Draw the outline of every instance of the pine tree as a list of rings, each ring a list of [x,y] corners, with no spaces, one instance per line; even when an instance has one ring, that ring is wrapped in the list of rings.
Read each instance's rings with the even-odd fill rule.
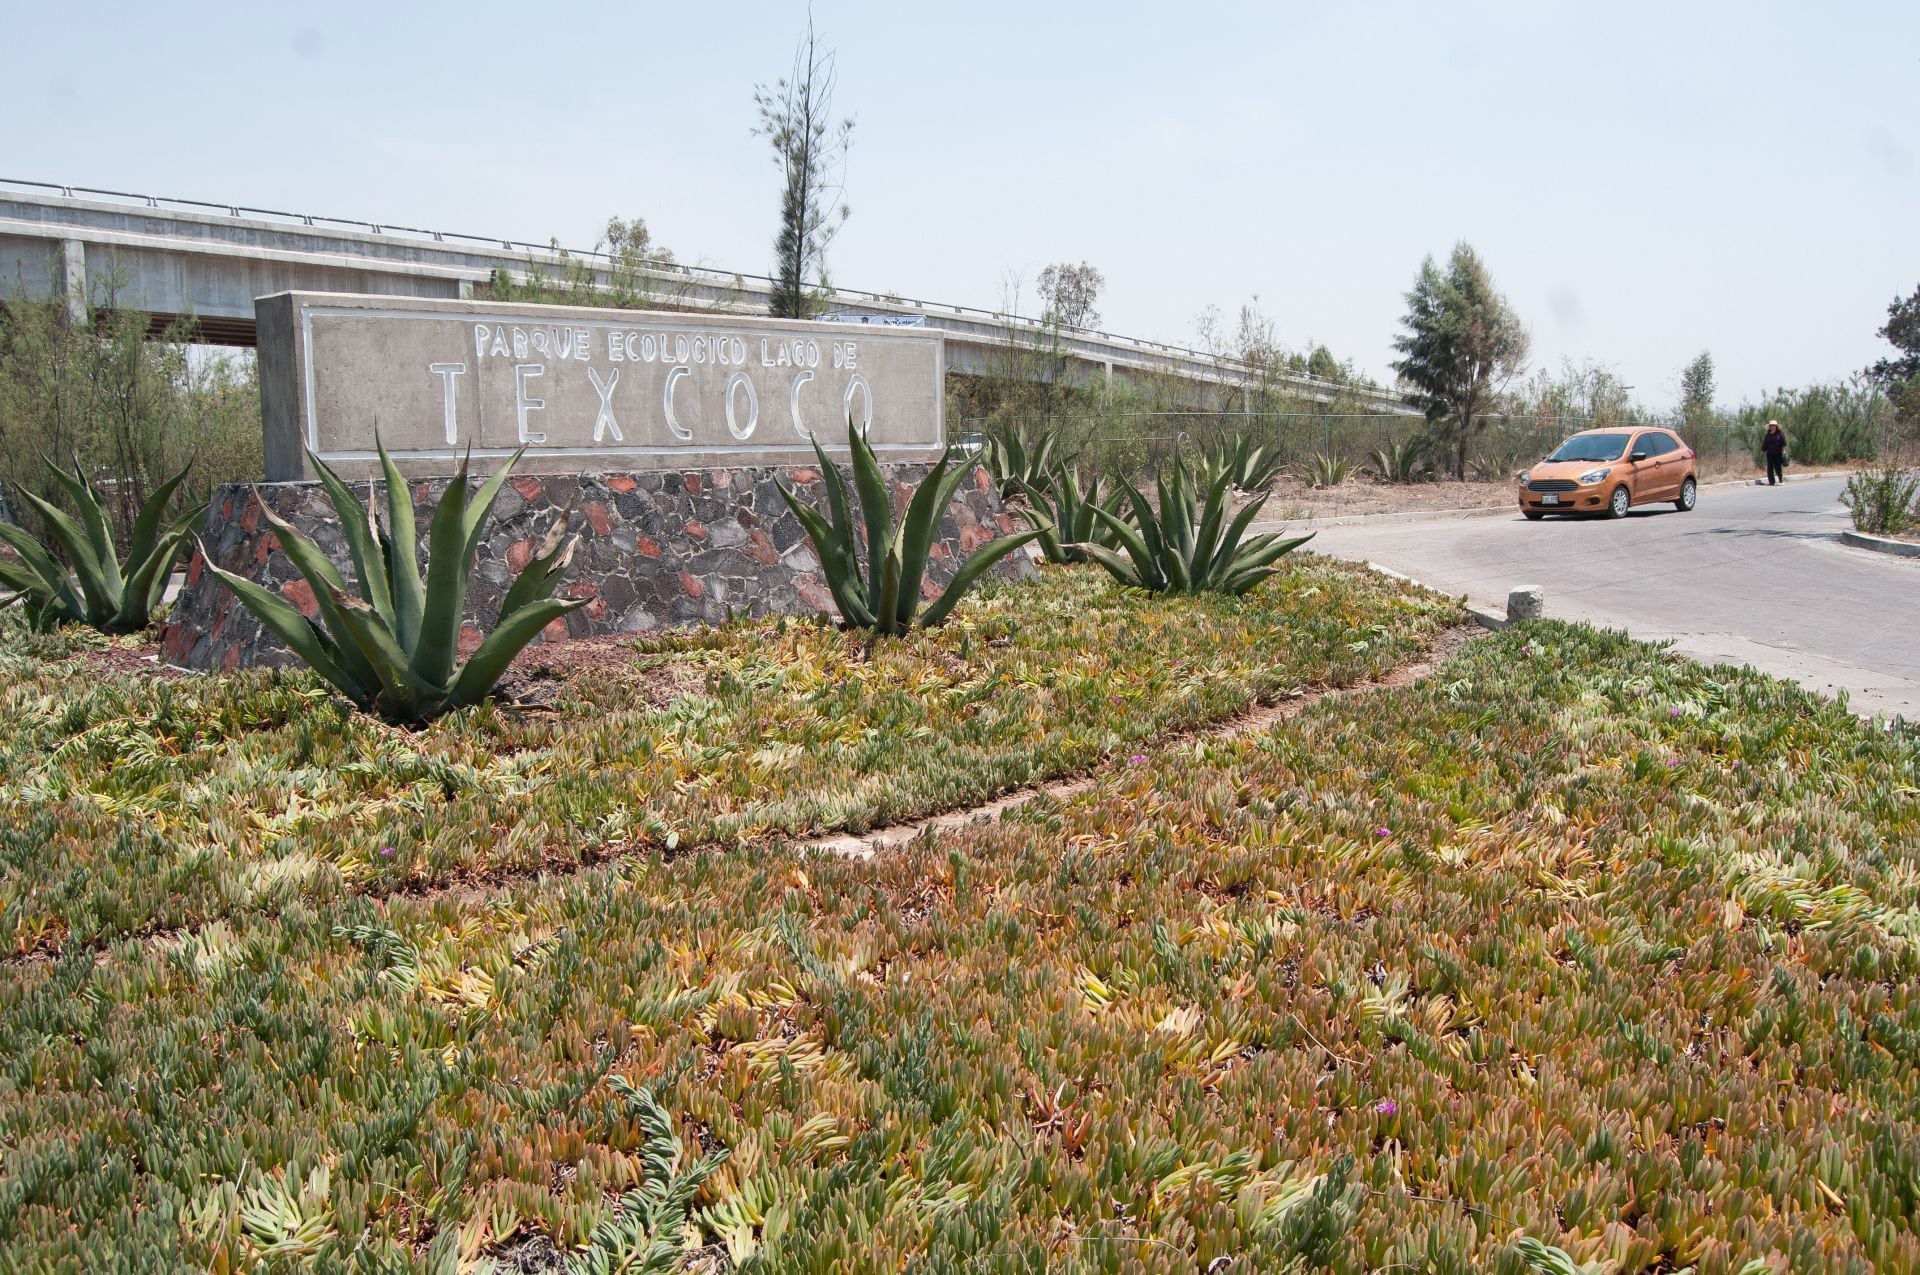
[[[820,290],[826,286],[825,251],[849,215],[840,174],[851,142],[852,117],[834,123],[832,101],[836,83],[835,54],[820,46],[810,16],[807,30],[797,50],[791,76],[756,88],[755,99],[760,118],[754,134],[767,137],[783,177],[779,231],[776,237],[775,281],[768,308],[773,317],[806,318],[818,313],[824,301],[819,291],[809,286],[809,275]]]
[[[1485,426],[1480,414],[1491,405],[1504,385],[1524,366],[1529,350],[1529,333],[1494,285],[1482,261],[1467,243],[1456,244],[1444,274],[1429,255],[1406,299],[1409,307],[1394,347],[1405,357],[1393,364],[1413,404],[1424,409],[1434,439],[1453,454],[1453,477],[1464,480],[1472,436]]]
[[[1711,353],[1704,350],[1682,370],[1681,377],[1681,414],[1684,425],[1690,430],[1696,430],[1712,419],[1715,388],[1715,369]]]

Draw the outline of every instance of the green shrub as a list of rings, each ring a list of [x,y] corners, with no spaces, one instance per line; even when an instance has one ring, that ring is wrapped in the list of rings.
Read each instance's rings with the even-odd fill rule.
[[[80,514],[78,520],[51,502],[22,487],[20,494],[38,514],[67,560],[64,566],[24,529],[0,520],[0,538],[20,555],[19,564],[0,561],[0,585],[15,592],[0,605],[21,601],[32,629],[43,632],[66,622],[83,623],[109,633],[122,634],[144,631],[163,596],[172,565],[207,509],[204,500],[168,521],[167,506],[187,474],[186,468],[161,483],[141,506],[131,532],[129,550],[124,562],[119,558],[105,506],[86,479],[76,453],[72,474],[47,463]]]
[[[1060,439],[1057,431],[1044,425],[1032,429],[1024,424],[1012,424],[988,432],[985,460],[989,472],[998,485],[1002,499],[1009,499],[1021,492],[1024,487],[1044,487]]]
[[[317,456],[308,453],[340,519],[354,566],[358,596],[349,593],[339,569],[308,539],[262,504],[262,510],[285,552],[312,588],[324,626],[306,618],[285,598],[207,561],[214,573],[269,630],[355,705],[395,722],[420,722],[487,697],[510,662],[549,622],[586,603],[550,597],[575,543],[565,540],[566,517],[557,521],[534,556],[508,589],[497,624],[463,665],[456,661],[469,577],[485,519],[523,447],[474,493],[468,492],[466,459],[436,506],[429,533],[429,562],[424,582],[418,564],[411,489],[381,445],[387,512],[385,527]]]
[[[1103,501],[1097,474],[1083,490],[1072,466],[1058,465],[1049,475],[1045,488],[1020,484],[1030,506],[1022,511],[1038,532],[1038,542],[1047,561],[1055,564],[1089,562],[1083,547],[1089,543],[1117,549],[1120,543],[1109,527],[1098,520],[1095,510],[1104,508],[1117,517],[1122,515],[1122,494],[1113,490]]]
[[[1158,480],[1158,509],[1132,484],[1121,484],[1133,512],[1133,525],[1099,507],[1093,515],[1119,540],[1126,555],[1093,543],[1082,546],[1085,553],[1123,583],[1157,592],[1241,594],[1276,572],[1275,561],[1311,539],[1311,535],[1287,539],[1268,533],[1243,542],[1244,535],[1268,497],[1254,499],[1229,521],[1231,477],[1223,472],[1211,480],[1202,509],[1185,464],[1173,463]]]
[[[1842,503],[1848,507],[1856,531],[1884,535],[1899,535],[1920,526],[1920,472],[1889,463],[1857,472],[1850,476],[1841,496]]]
[[[1742,406],[1734,432],[1753,455],[1756,465],[1762,463],[1761,445],[1767,421],[1777,419],[1786,433],[1790,461],[1804,466],[1875,457],[1878,436],[1890,422],[1893,407],[1883,392],[1857,377],[1850,381],[1780,390],[1758,405]]]
[[[1252,433],[1240,432],[1224,438],[1203,453],[1202,473],[1208,484],[1222,473],[1226,474],[1233,488],[1248,493],[1261,492],[1271,487],[1282,469],[1277,451],[1257,441]]]
[[[1435,481],[1436,472],[1427,440],[1418,436],[1402,440],[1391,440],[1383,447],[1374,449],[1370,455],[1368,467],[1376,477],[1385,482],[1396,484],[1406,484]]]
[[[864,524],[866,564],[862,571],[861,546],[852,520],[845,481],[815,438],[814,446],[827,485],[830,523],[781,483],[781,494],[807,531],[842,619],[849,625],[881,635],[902,635],[917,624],[928,628],[940,624],[978,578],[1003,557],[1041,535],[1038,529],[1001,537],[981,546],[963,563],[941,595],[924,611],[920,610],[922,582],[942,518],[968,468],[954,466],[952,453],[943,456],[914,492],[900,521],[896,526],[890,487],[868,440],[848,421],[853,474]]]
[[[49,456],[63,462],[77,454],[86,473],[110,475],[115,482],[100,491],[118,544],[126,547],[141,507],[168,476],[191,465],[197,484],[259,480],[263,470],[257,375],[252,355],[191,351],[199,333],[190,319],[173,324],[159,339],[150,339],[147,316],[102,308],[91,310],[82,322],[71,321],[63,306],[6,294],[0,303],[0,484],[38,490],[71,514],[79,514],[52,476]],[[52,533],[29,509],[16,509],[27,529],[44,538]],[[172,513],[185,513],[187,492],[176,489]]]
[[[1340,486],[1351,476],[1354,467],[1352,463],[1342,458],[1321,454],[1309,458],[1303,470],[1303,478],[1311,487],[1326,489]]]

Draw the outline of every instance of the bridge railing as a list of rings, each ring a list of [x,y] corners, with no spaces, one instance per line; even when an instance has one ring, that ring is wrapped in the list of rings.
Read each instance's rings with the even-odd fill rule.
[[[475,245],[557,263],[573,260],[617,266],[621,258],[599,249],[572,249],[552,241],[542,244],[497,237],[255,207],[238,204],[0,177],[0,187],[52,192],[67,200],[93,196],[126,201],[154,210],[213,211],[235,218],[275,219],[311,228],[336,227],[374,235],[413,236],[430,243]],[[1053,331],[1049,325],[1015,313],[831,285],[826,289],[832,302],[842,305],[875,305],[928,314],[950,314],[985,322],[1027,335]],[[1096,329],[1059,325],[1061,335],[1105,346],[1186,360],[1228,375],[1247,371],[1240,361],[1193,348]],[[680,263],[648,262],[647,271],[722,286],[733,279],[769,287],[776,282],[769,276]],[[1327,391],[1339,390],[1340,384],[1306,374],[1289,374],[1287,381]]]

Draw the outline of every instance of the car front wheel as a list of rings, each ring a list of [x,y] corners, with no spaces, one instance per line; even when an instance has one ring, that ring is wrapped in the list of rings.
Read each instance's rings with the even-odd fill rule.
[[[1608,517],[1615,519],[1625,518],[1629,510],[1631,502],[1630,494],[1625,484],[1616,487],[1611,494],[1608,507]]]
[[[1690,512],[1695,508],[1697,501],[1697,483],[1695,478],[1690,476],[1683,481],[1678,498],[1674,502],[1677,509],[1682,512]]]

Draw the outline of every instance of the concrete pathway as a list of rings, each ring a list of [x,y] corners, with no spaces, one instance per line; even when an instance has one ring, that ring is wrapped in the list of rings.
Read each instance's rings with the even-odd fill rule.
[[[1830,694],[1845,691],[1855,710],[1920,719],[1920,562],[1843,546],[1837,534],[1851,524],[1837,498],[1844,484],[1839,478],[1815,478],[1774,487],[1720,486],[1702,488],[1697,510],[1683,515],[1667,505],[1634,512],[1624,521],[1553,519],[1531,524],[1518,515],[1438,518],[1321,528],[1312,549],[1389,568],[1498,612],[1510,587],[1531,583],[1545,590],[1547,616],[1624,628],[1639,638],[1672,640],[1680,651],[1707,662],[1745,664]]]

